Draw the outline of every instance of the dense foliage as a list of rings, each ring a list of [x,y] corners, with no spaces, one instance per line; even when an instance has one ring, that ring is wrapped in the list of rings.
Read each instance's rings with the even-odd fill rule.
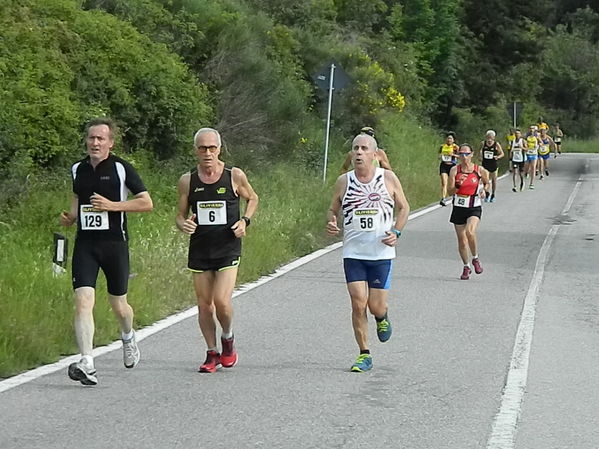
[[[439,129],[454,129],[465,138],[480,132],[480,126],[506,128],[510,121],[505,107],[515,100],[524,104],[523,126],[542,115],[551,123],[559,120],[568,135],[595,136],[599,121],[599,13],[594,3],[572,0],[523,2],[514,0],[371,0],[149,0],[4,0],[0,15],[0,174],[3,184],[1,204],[12,195],[11,187],[40,168],[62,166],[81,152],[81,129],[86,120],[97,115],[113,115],[122,127],[121,146],[124,151],[146,149],[162,160],[188,151],[193,130],[204,124],[221,128],[233,159],[258,166],[266,161],[289,160],[316,167],[322,142],[326,94],[314,86],[313,76],[334,59],[349,75],[352,82],[335,96],[334,132],[347,137],[364,124],[377,126],[385,116],[408,113]]]

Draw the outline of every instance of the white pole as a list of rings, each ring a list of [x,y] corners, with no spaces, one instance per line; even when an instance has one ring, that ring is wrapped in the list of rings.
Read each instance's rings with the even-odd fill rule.
[[[513,127],[516,128],[517,126],[516,108],[516,102],[513,102]]]
[[[326,180],[326,176],[328,159],[328,151],[330,130],[330,126],[332,106],[334,75],[335,65],[331,64],[330,70],[329,83],[329,92],[328,105],[327,120],[325,138],[324,166],[323,169],[323,184]]]

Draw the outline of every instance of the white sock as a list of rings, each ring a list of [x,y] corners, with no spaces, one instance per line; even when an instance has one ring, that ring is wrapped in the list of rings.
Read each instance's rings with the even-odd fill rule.
[[[87,367],[92,368],[94,368],[94,361],[92,356],[88,355],[83,355],[80,361],[84,363]]]
[[[207,351],[211,351],[218,352],[218,348],[216,347],[212,347],[214,348],[207,348]]]
[[[229,339],[233,337],[233,331],[231,330],[228,332],[224,332],[223,330],[222,337],[224,339]]]
[[[122,340],[126,341],[130,341],[133,337],[134,333],[134,330],[132,329],[127,333],[121,332]]]
[[[478,259],[478,255],[473,255],[473,260]]]

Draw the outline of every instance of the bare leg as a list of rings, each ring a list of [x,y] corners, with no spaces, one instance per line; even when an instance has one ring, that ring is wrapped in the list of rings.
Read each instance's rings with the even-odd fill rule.
[[[75,305],[76,307],[74,323],[77,345],[82,356],[91,356],[93,348],[93,340],[95,327],[94,323],[93,310],[95,302],[95,289],[91,287],[80,287],[75,290]]]
[[[127,295],[114,296],[109,294],[109,298],[112,309],[119,323],[122,334],[127,334],[132,331],[133,325],[133,321],[134,313],[132,307],[128,304],[127,299]]]
[[[466,225],[454,225],[457,237],[458,243],[458,251],[464,265],[469,265],[468,239],[466,232]]]
[[[360,351],[368,349],[368,324],[367,319],[368,291],[367,285],[365,281],[357,281],[346,284],[350,295],[352,307],[352,324],[356,341],[359,347]]]

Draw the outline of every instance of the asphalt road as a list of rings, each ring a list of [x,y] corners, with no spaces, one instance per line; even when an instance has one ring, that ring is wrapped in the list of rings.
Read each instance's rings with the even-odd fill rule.
[[[496,203],[485,204],[479,232],[480,256],[485,272],[460,282],[461,268],[453,229],[448,220],[451,207],[439,208],[409,222],[400,240],[390,295],[390,318],[394,326],[393,338],[384,345],[375,340],[374,323],[370,323],[374,369],[366,374],[348,372],[357,352],[351,328],[349,302],[343,279],[340,250],[335,250],[235,298],[237,346],[241,357],[237,366],[211,375],[196,372],[205,350],[194,316],[141,341],[142,361],[133,371],[123,368],[120,349],[97,358],[99,386],[86,388],[68,379],[64,369],[0,393],[0,449],[25,448],[364,448],[385,447],[419,449],[487,448],[500,408],[524,301],[538,266],[539,252],[552,226],[558,230],[548,247],[538,294],[526,383],[513,440],[497,447],[523,449],[597,449],[599,445],[599,249],[599,155],[565,155],[552,162],[551,175],[532,190],[512,194],[510,179],[501,180]],[[562,213],[578,180],[582,180],[566,213]]]

